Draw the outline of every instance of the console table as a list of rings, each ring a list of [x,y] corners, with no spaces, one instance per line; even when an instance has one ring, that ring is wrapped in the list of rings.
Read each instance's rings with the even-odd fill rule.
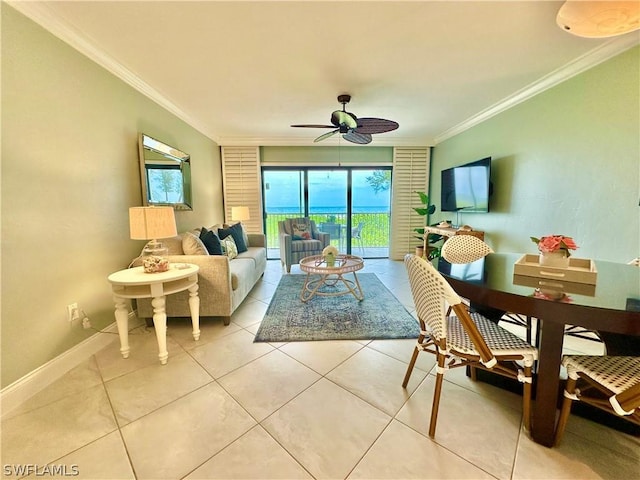
[[[138,267],[122,270],[109,275],[108,279],[112,286],[113,298],[116,306],[115,315],[121,346],[120,351],[124,359],[128,358],[130,350],[128,340],[128,313],[125,299],[151,298],[154,309],[153,319],[159,350],[159,359],[162,364],[166,364],[168,357],[166,342],[166,320],[165,299],[166,295],[188,290],[190,295],[189,304],[192,322],[194,340],[198,340],[200,335],[199,324],[199,317],[198,276],[199,266],[191,264],[171,264],[169,271],[154,273],[145,273],[142,267]]]

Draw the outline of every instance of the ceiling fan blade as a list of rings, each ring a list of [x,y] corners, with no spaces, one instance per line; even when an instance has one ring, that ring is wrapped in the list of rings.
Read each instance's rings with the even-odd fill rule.
[[[354,129],[356,133],[367,134],[374,134],[388,132],[397,129],[400,125],[396,122],[389,120],[377,118],[360,118],[357,120],[358,126]]]
[[[335,130],[330,132],[324,133],[326,134],[321,135],[314,140],[314,144],[315,143],[319,142],[334,135],[339,132],[339,128]]]
[[[372,138],[370,134],[366,134],[359,133],[353,130],[351,130],[343,135],[343,138],[348,141],[353,143],[360,144],[367,144],[371,142]]]
[[[309,124],[297,124],[295,125],[291,125],[291,127],[308,128],[334,128],[337,127],[333,125],[329,125]]]
[[[337,110],[332,113],[331,121],[335,126],[339,126],[343,125],[349,128],[356,128],[358,125],[357,117],[351,113],[345,111]]]

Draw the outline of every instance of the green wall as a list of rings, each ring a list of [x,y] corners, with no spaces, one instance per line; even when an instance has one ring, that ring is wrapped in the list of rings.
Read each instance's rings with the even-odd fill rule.
[[[218,223],[223,221],[221,169],[219,148],[215,143],[7,5],[1,3],[2,25],[2,118],[1,213],[2,217],[1,356],[1,385],[7,386],[89,337],[93,332],[67,323],[65,306],[76,301],[98,329],[114,322],[112,296],[106,277],[112,272],[126,267],[139,252],[145,242],[129,240],[128,207],[142,205],[137,144],[138,132],[143,132],[191,154],[192,164],[194,211],[175,213],[179,230]]]
[[[439,144],[433,150],[431,180],[431,198],[438,208],[430,221],[457,218],[454,213],[440,212],[440,173],[443,169],[489,156],[493,157],[492,174],[494,189],[490,214],[461,214],[459,222],[487,232],[487,240],[496,251],[537,253],[536,247],[528,237],[550,234],[562,234],[574,237],[579,246],[575,256],[626,263],[640,254],[640,60],[640,46],[627,51],[474,127]]]

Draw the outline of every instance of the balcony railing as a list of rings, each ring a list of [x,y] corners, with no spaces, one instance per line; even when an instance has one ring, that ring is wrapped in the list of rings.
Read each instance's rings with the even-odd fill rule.
[[[354,213],[351,217],[352,230],[362,222],[361,240],[352,239],[352,254],[362,256],[366,258],[383,258],[388,257],[390,212],[374,212],[372,213]],[[348,237],[346,229],[347,225],[347,214],[324,213],[320,212],[308,215],[314,221],[320,231],[329,230],[335,232],[331,239],[331,244],[336,246],[342,252],[346,253]],[[296,218],[304,216],[288,213],[284,214],[278,213],[267,213],[266,220],[266,238],[269,258],[279,258],[278,222],[290,218]],[[335,233],[340,232],[339,236]]]

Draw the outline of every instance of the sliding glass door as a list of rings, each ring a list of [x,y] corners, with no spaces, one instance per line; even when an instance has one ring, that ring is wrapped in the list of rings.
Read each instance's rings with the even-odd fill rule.
[[[278,222],[287,218],[306,217],[306,203],[304,197],[305,174],[300,169],[290,170],[264,170],[262,175],[262,184],[265,223],[264,228],[266,236],[268,258],[279,258]]]
[[[330,234],[331,244],[337,246],[339,253],[346,253],[347,211],[348,172],[345,168],[338,170],[308,170],[309,211],[311,219],[315,221],[320,231]]]
[[[312,168],[313,167],[295,169],[289,168],[263,167],[263,192],[268,254],[268,258],[279,258],[278,221],[288,218],[300,216],[307,216],[314,220],[319,230],[331,234],[331,243],[337,247],[341,253],[350,253],[368,258],[387,258],[389,253],[390,187],[391,169],[336,168],[332,169]]]
[[[351,175],[350,230],[350,251],[355,255],[373,258],[388,258],[389,250],[391,185],[391,169],[353,169]]]

